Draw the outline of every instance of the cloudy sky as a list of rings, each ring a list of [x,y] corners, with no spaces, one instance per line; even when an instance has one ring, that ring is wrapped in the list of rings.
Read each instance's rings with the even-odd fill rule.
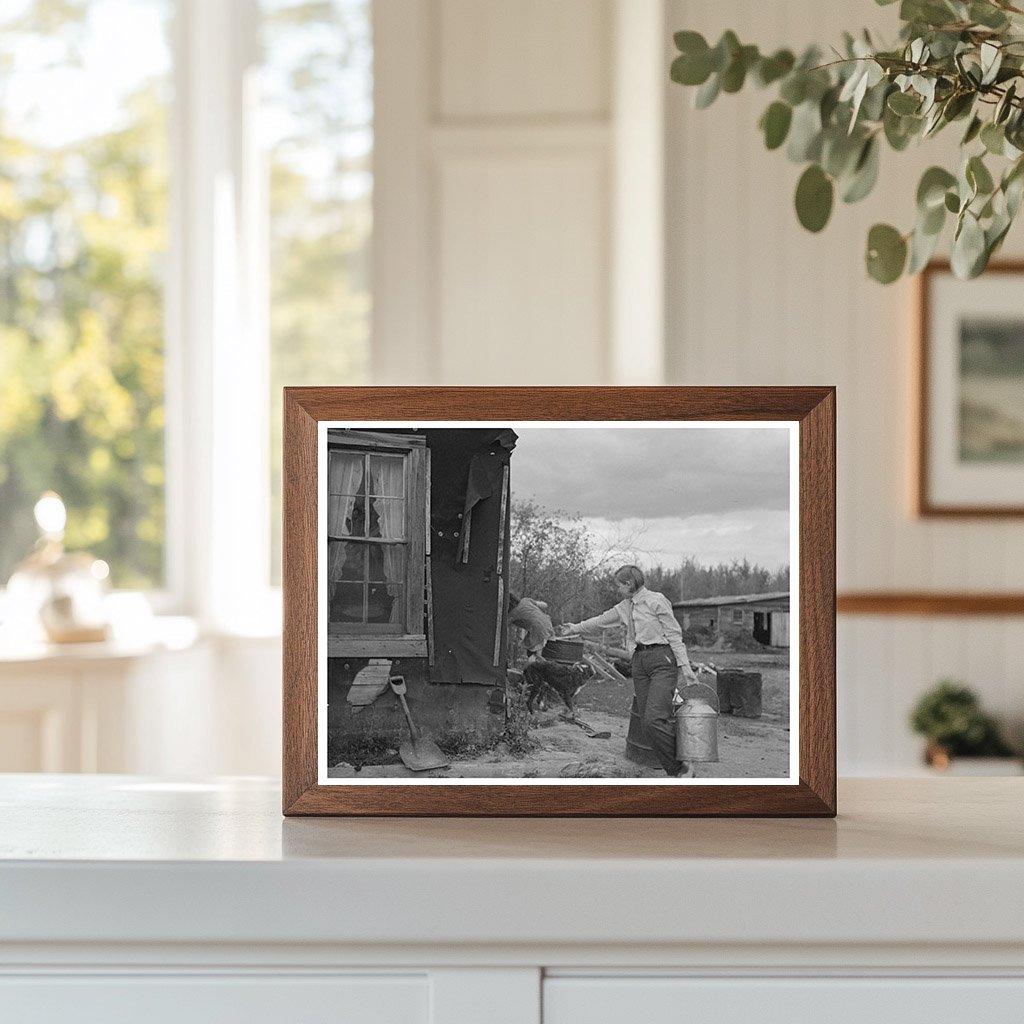
[[[707,565],[743,557],[773,570],[790,561],[789,498],[789,430],[772,427],[633,427],[558,428],[515,426],[519,439],[512,460],[511,488],[515,499],[531,498],[547,508],[580,515],[601,543],[644,565],[676,566],[690,555]]]

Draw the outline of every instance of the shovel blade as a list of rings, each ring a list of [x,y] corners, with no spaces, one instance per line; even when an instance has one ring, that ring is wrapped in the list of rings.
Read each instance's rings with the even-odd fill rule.
[[[400,758],[407,768],[414,771],[422,771],[449,766],[450,762],[434,741],[422,736],[417,738],[403,741],[399,749]]]

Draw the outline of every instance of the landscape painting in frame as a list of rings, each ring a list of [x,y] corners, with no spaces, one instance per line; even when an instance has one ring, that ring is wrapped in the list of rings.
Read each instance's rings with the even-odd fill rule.
[[[1024,515],[1024,310],[1021,305],[1022,269],[1014,265],[993,265],[981,278],[959,282],[944,265],[929,267],[923,278],[921,346],[921,420],[919,510],[925,515]]]
[[[798,422],[355,422],[318,422],[318,784],[325,785],[443,786],[447,784],[710,786],[729,784],[788,786],[798,785]]]

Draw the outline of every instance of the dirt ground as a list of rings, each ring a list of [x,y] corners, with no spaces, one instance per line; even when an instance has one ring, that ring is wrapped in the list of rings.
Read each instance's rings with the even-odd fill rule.
[[[626,737],[633,691],[631,681],[617,683],[595,678],[588,682],[576,700],[578,717],[596,733],[610,733],[609,738],[595,738],[579,726],[564,720],[565,707],[550,704],[547,710],[534,712],[528,734],[535,749],[515,754],[501,741],[493,749],[453,759],[449,768],[415,774],[399,764],[364,766],[357,777],[526,778],[665,778],[662,770],[633,763],[626,756]],[[713,663],[720,669],[742,669],[762,673],[762,717],[753,719],[723,715],[719,717],[718,742],[719,762],[694,764],[697,778],[767,778],[788,776],[789,759],[789,652],[753,653],[689,650],[691,661]],[[329,771],[333,778],[356,777],[353,767],[342,764]]]

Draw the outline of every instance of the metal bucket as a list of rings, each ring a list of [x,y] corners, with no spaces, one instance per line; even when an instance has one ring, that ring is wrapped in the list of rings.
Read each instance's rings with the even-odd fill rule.
[[[679,760],[686,762],[715,762],[719,761],[718,746],[718,724],[717,695],[714,688],[697,682],[685,688],[687,695],[677,707],[675,713],[676,735],[676,753]],[[716,706],[712,706],[709,700],[714,700]]]

